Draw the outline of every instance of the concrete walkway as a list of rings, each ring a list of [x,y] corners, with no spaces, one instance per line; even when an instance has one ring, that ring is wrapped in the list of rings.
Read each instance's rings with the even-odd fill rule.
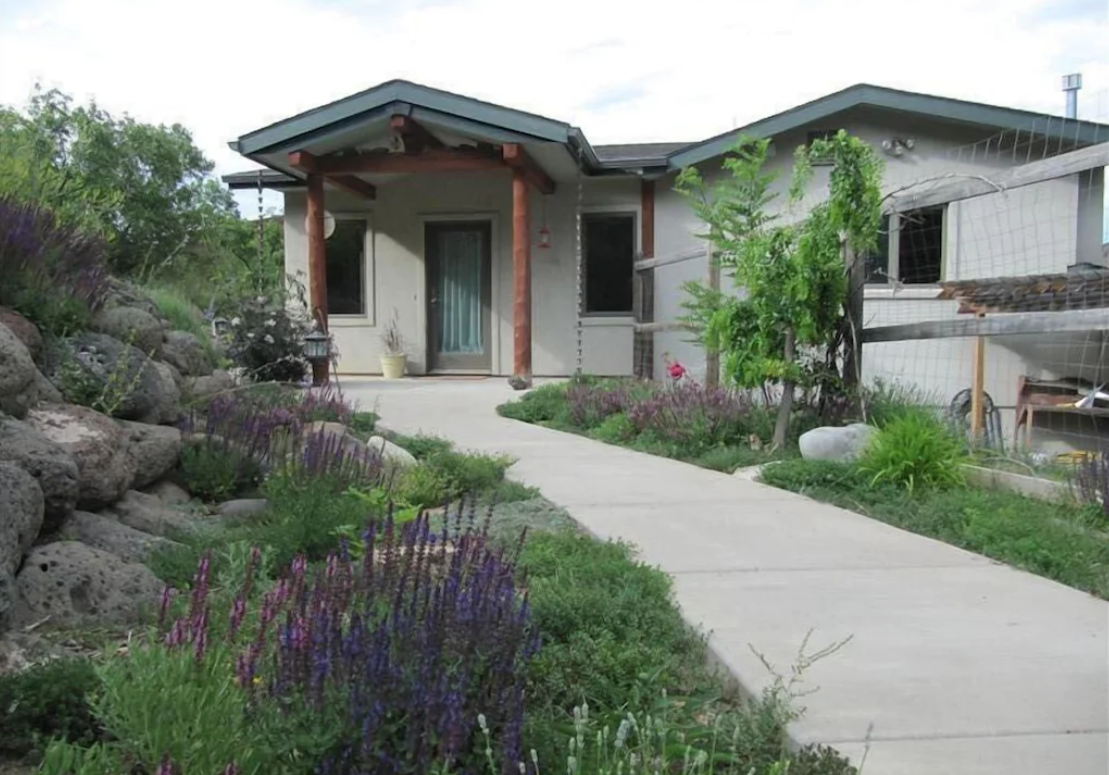
[[[858,762],[869,734],[871,744],[864,775],[1106,775],[1109,771],[1109,604],[1074,590],[960,550],[803,497],[730,476],[497,417],[492,408],[515,395],[502,380],[367,382],[346,382],[343,388],[366,408],[377,406],[389,428],[406,433],[422,431],[450,438],[463,448],[507,453],[518,459],[509,476],[537,487],[597,535],[629,540],[640,548],[642,558],[674,576],[678,600],[688,621],[709,631],[714,650],[748,690],[759,691],[769,676],[750,649],[755,647],[780,669],[788,670],[806,633],[813,629],[812,648],[851,636],[843,650],[812,667],[807,680],[820,690],[802,700],[807,712],[791,731],[799,741],[830,743]]]

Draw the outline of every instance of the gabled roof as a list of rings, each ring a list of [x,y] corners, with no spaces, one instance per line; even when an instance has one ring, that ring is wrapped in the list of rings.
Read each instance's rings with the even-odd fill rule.
[[[1034,112],[892,89],[868,84],[858,84],[742,127],[685,147],[668,155],[670,169],[678,169],[703,162],[727,152],[741,135],[768,138],[818,122],[846,110],[865,106],[931,117],[960,123],[997,129],[1027,131],[1046,137],[1059,137],[1078,146],[1109,141],[1109,125],[1040,114]]]

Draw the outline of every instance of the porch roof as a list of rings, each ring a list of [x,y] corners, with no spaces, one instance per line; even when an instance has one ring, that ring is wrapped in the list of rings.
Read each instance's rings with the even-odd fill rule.
[[[985,278],[943,282],[937,298],[958,301],[960,314],[1044,312],[1095,309],[1109,307],[1109,268],[1091,264],[1076,264],[1063,273],[1014,277]]]

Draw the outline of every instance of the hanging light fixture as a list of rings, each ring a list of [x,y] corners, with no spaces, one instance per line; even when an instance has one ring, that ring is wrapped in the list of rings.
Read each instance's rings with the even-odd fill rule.
[[[538,231],[538,248],[543,249],[549,249],[551,246],[551,236],[550,231],[547,226],[546,211],[546,195],[542,200],[542,220],[543,224]]]

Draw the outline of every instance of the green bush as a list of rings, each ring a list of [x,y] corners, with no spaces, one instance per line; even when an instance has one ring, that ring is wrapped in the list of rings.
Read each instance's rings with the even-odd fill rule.
[[[170,322],[174,329],[189,332],[195,336],[207,354],[211,363],[216,365],[221,360],[212,337],[210,324],[205,320],[203,312],[189,300],[187,296],[173,287],[163,285],[143,289],[145,293],[158,309],[159,314]]]
[[[565,418],[566,408],[566,391],[569,383],[550,383],[534,387],[520,399],[497,406],[498,413],[504,417],[534,424],[553,422]]]
[[[629,418],[620,411],[605,418],[590,434],[594,438],[600,441],[613,444],[626,444],[635,438],[637,431],[635,426]]]
[[[402,470],[393,481],[392,493],[397,500],[427,508],[434,508],[453,498],[451,483],[435,468],[421,463]]]
[[[934,488],[943,489],[966,484],[961,465],[967,457],[965,444],[937,418],[921,410],[908,412],[889,421],[887,425],[875,432],[860,462],[860,470],[872,477],[872,484],[885,482],[904,487],[911,493],[920,488]]]
[[[101,737],[101,729],[90,708],[90,698],[99,687],[99,680],[91,662],[85,659],[62,659],[35,665],[24,671],[0,675],[0,751],[22,755],[34,750],[52,738],[63,738],[76,744],[88,745]]]
[[[919,413],[924,408],[937,405],[939,401],[937,396],[922,389],[911,383],[891,382],[878,378],[862,389],[862,398],[869,423],[879,428],[883,428],[891,422],[906,415]]]
[[[468,495],[485,495],[491,497],[504,485],[504,474],[511,462],[507,457],[455,450],[451,441],[442,438],[424,435],[409,436],[395,435],[393,441],[413,455],[420,463],[400,474],[395,483],[399,496],[410,503],[434,506]],[[504,494],[517,497],[525,491],[513,488],[504,490]]]
[[[209,502],[217,502],[252,492],[262,480],[262,469],[253,458],[230,445],[213,439],[185,445],[181,452],[180,467],[186,489],[194,496]]]
[[[453,444],[448,440],[442,438],[421,434],[413,436],[396,435],[392,441],[400,446],[411,454],[418,460],[426,459],[434,454],[450,452],[453,448]]]
[[[376,413],[368,411],[355,411],[351,416],[348,426],[353,433],[360,438],[365,439],[372,435],[375,430],[376,423],[378,419]]]

